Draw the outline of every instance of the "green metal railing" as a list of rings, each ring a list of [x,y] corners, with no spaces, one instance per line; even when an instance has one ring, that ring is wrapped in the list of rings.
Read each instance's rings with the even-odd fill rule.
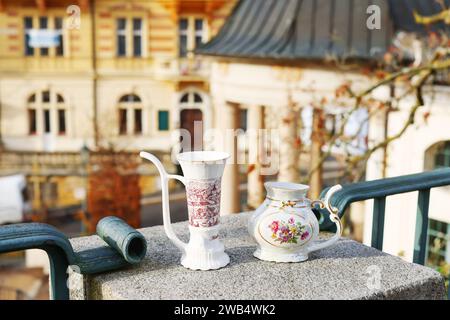
[[[102,246],[75,252],[70,242],[66,236],[55,228],[47,224],[39,223],[24,223],[0,226],[0,253],[4,253],[29,249],[40,249],[45,251],[49,257],[50,269],[50,291],[51,299],[58,300],[66,300],[70,299],[68,283],[69,267],[75,272],[82,274],[94,274],[118,269],[131,264],[139,263],[145,257],[147,246],[146,241],[142,234],[132,228],[119,218],[111,216],[102,219],[97,226],[97,233],[106,243]]]
[[[429,218],[428,216],[430,197],[430,189],[450,185],[450,168],[443,168],[427,172],[396,177],[344,185],[342,190],[338,191],[333,197],[331,201],[333,206],[339,209],[339,214],[341,218],[351,203],[370,199],[374,200],[373,214],[372,235],[371,246],[381,251],[383,246],[386,199],[389,196],[410,192],[419,191],[416,218],[413,262],[423,265],[425,264],[426,254],[428,222]],[[328,212],[324,210],[316,210],[320,215],[321,230],[330,230],[334,224],[330,221]],[[324,196],[328,189],[322,191],[321,196]],[[450,299],[450,289],[448,294]]]

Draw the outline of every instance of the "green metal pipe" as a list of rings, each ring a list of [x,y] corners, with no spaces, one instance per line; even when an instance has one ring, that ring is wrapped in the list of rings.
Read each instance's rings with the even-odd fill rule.
[[[139,232],[132,228],[121,219],[113,216],[102,218],[97,225],[96,229],[98,236],[104,240],[108,245],[116,249],[126,261],[132,264],[141,262],[140,261],[145,257],[147,249],[147,244],[143,235]]]

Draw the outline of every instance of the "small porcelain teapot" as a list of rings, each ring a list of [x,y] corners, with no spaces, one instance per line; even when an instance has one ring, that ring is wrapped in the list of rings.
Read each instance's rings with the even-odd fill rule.
[[[333,186],[327,193],[324,200],[311,201],[305,197],[310,186],[300,184],[281,182],[266,182],[265,186],[267,193],[266,199],[254,212],[248,223],[248,230],[258,244],[254,256],[262,260],[281,262],[299,262],[307,260],[309,253],[332,245],[341,237],[342,228],[337,209],[331,206],[330,199],[334,193],[343,188],[339,185]],[[330,220],[336,224],[337,228],[336,234],[326,241],[317,241],[319,233],[319,223],[312,210],[313,205],[318,205],[322,208],[326,208],[330,213]]]

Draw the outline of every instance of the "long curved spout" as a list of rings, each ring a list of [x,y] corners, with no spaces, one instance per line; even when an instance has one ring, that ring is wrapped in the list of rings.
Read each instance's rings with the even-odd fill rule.
[[[181,250],[184,256],[186,252],[186,244],[179,239],[176,235],[172,227],[171,223],[169,202],[168,181],[171,178],[176,179],[184,183],[184,178],[181,176],[173,175],[169,175],[165,170],[162,164],[157,157],[147,152],[142,151],[139,156],[151,162],[155,165],[159,172],[161,179],[162,203],[163,221],[165,232],[169,239]]]

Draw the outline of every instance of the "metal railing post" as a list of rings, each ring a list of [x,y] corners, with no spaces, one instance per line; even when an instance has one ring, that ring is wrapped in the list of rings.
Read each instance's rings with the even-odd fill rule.
[[[383,247],[384,227],[385,215],[385,211],[386,197],[380,197],[374,199],[373,219],[372,228],[372,233],[371,246],[381,251]]]
[[[45,249],[48,254],[50,269],[49,275],[50,277],[50,299],[55,300],[69,300],[70,298],[68,283],[68,273],[69,263],[65,254],[64,251],[57,247],[50,247]]]
[[[413,262],[423,265],[425,264],[426,254],[426,249],[428,226],[428,213],[429,207],[430,189],[419,190],[418,205],[417,210],[415,232],[414,249]]]

